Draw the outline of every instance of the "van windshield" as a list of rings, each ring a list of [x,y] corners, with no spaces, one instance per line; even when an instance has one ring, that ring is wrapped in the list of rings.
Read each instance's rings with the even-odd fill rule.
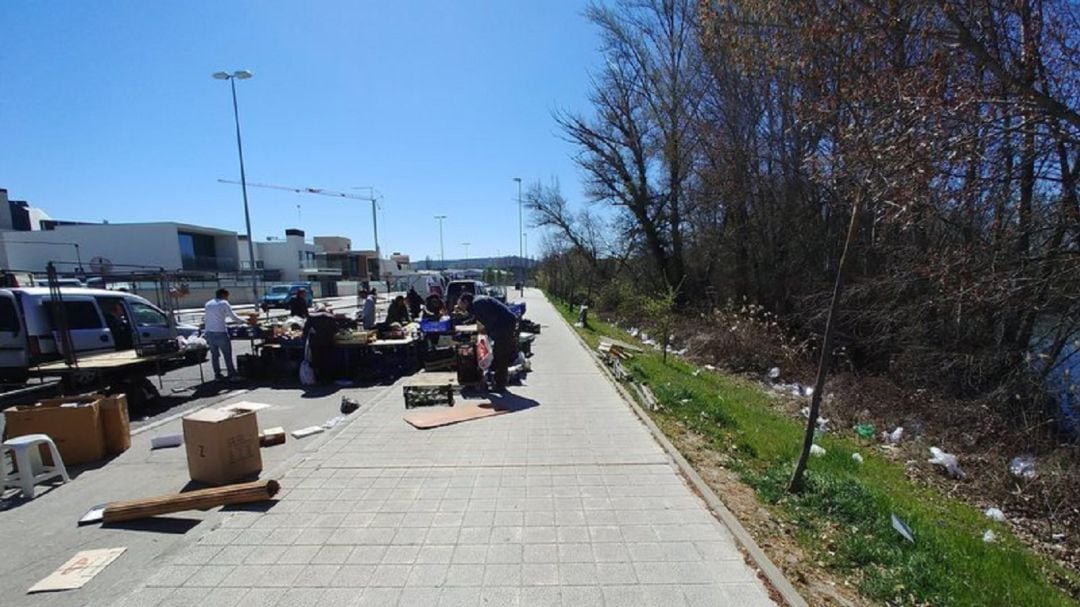
[[[285,285],[280,286],[275,286],[271,288],[270,293],[277,294],[285,294],[290,291],[290,287]]]

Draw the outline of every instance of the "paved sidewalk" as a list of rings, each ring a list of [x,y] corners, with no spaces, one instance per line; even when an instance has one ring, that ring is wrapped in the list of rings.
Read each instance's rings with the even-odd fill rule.
[[[728,529],[715,520],[678,474],[675,465],[592,361],[549,303],[536,291],[528,291],[528,317],[543,324],[527,386],[512,389],[518,402],[534,406],[505,415],[426,431],[415,430],[400,419],[404,410],[400,389],[363,410],[335,437],[284,474],[282,500],[267,512],[231,512],[220,526],[162,561],[160,571],[123,603],[133,605],[449,605],[610,605],[773,605],[763,586],[743,560]]]

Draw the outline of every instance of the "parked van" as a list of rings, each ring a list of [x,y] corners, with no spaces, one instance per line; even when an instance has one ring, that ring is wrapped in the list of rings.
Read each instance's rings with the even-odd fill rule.
[[[476,280],[454,280],[449,283],[447,287],[447,293],[446,304],[447,308],[452,310],[460,296],[464,293],[469,293],[475,296],[483,295],[487,295],[487,287],[486,283]]]
[[[402,276],[396,279],[394,291],[407,292],[410,288],[414,288],[421,297],[426,298],[431,295],[443,296],[445,289],[444,281],[440,274],[433,272],[428,273],[418,273]]]
[[[135,343],[165,340],[171,337],[166,314],[144,298],[128,293],[108,290],[61,287],[61,293],[74,351],[79,354],[134,348]],[[48,288],[0,288],[0,380],[25,380],[30,366],[61,358],[60,337],[49,304],[52,299]],[[177,324],[177,335],[190,336],[199,332],[196,326]]]

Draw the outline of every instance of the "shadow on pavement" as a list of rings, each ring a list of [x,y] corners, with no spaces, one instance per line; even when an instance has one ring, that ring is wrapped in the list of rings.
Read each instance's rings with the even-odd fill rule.
[[[505,391],[504,393],[489,392],[486,396],[495,409],[511,412],[516,412],[536,407],[540,405],[538,401]]]
[[[203,521],[196,519],[161,516],[151,517],[151,518],[115,523],[102,524],[102,529],[115,529],[172,534],[185,534]]]

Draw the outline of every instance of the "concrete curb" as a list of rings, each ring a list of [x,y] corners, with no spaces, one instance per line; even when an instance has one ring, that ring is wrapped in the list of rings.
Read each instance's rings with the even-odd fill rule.
[[[608,380],[619,392],[638,418],[649,430],[655,439],[665,450],[697,493],[703,498],[709,508],[731,532],[739,545],[743,548],[776,592],[789,607],[808,607],[808,604],[784,575],[782,571],[772,562],[737,518],[724,504],[641,407],[623,385],[618,382],[607,366],[588,345],[577,331],[560,314],[559,318],[566,324],[579,343],[589,354],[594,362]],[[548,300],[549,305],[557,306]]]

